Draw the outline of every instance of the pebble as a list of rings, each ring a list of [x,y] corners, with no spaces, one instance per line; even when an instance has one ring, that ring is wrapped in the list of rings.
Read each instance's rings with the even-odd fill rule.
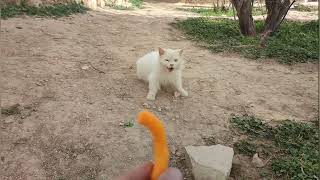
[[[80,68],[84,70],[90,69],[89,68],[89,66],[87,65],[85,65]]]
[[[255,153],[252,159],[252,162],[254,166],[260,168],[265,166],[265,164],[259,157],[257,152],[256,155]]]
[[[147,103],[144,103],[142,104],[143,106],[144,107],[148,109],[150,108],[150,105]]]
[[[7,124],[15,122],[14,121],[14,117],[13,116],[9,116],[5,119],[4,123]]]
[[[158,111],[161,112],[162,110],[161,106],[160,108],[159,106]]]

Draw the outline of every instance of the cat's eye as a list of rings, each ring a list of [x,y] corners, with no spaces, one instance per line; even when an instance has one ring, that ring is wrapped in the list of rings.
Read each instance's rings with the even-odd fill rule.
[[[165,61],[169,62],[169,60],[167,58]]]
[[[173,60],[176,62],[179,60],[177,59]]]

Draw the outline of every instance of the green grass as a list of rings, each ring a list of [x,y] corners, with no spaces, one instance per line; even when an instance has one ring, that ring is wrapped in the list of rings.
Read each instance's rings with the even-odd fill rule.
[[[299,4],[294,7],[294,8],[296,11],[307,12],[317,11],[318,9],[318,7],[317,6],[313,7],[306,6],[301,4]]]
[[[198,41],[206,47],[214,52],[236,52],[241,54],[245,57],[255,59],[274,58],[283,63],[289,64],[311,62],[317,62],[319,53],[318,52],[319,37],[318,33],[319,21],[303,22],[295,22],[287,21],[282,24],[278,32],[272,34],[272,36],[268,39],[266,48],[262,48],[259,43],[260,41],[259,37],[245,37],[240,34],[238,21],[227,19],[192,18],[188,18],[190,19],[179,21],[173,25],[182,30],[187,34],[189,38]],[[263,21],[256,21],[256,26],[257,32],[261,32],[263,28]]]
[[[241,140],[241,141],[236,142],[234,145],[235,150],[240,153],[243,154],[250,156],[253,156],[256,152],[257,147],[256,146],[255,144],[248,142],[250,141],[245,140]]]
[[[125,128],[129,128],[134,126],[134,123],[130,121],[128,121],[124,123],[121,123],[120,127],[121,126]]]
[[[118,10],[134,10],[136,8],[142,8],[143,2],[143,0],[129,0],[129,1],[131,4],[131,6],[119,5],[115,4],[111,1],[107,1],[107,6],[109,6],[111,8]]]
[[[133,10],[133,8],[132,7],[128,7],[123,5],[112,5],[108,6],[110,7],[117,10]]]
[[[320,171],[319,156],[319,127],[314,123],[307,123],[295,122],[287,120],[282,122],[273,128],[259,119],[252,117],[248,118],[248,116],[242,116],[240,117],[232,117],[230,121],[232,126],[249,135],[251,139],[238,142],[234,145],[236,150],[240,153],[252,156],[258,147],[264,151],[270,156],[272,157],[270,166],[274,175],[286,179],[316,179],[316,177]],[[261,138],[260,133],[255,132],[266,132],[267,130],[270,136]],[[253,140],[251,135],[257,135],[258,139]],[[271,141],[271,146],[267,145]]]
[[[226,16],[230,17],[234,16],[233,10],[231,9],[212,8],[176,8],[179,10],[191,12],[197,13],[201,15],[202,16]],[[253,10],[252,12],[254,16],[259,15],[266,14],[266,11],[260,8],[253,8]],[[234,12],[236,13],[236,11]],[[234,15],[236,16],[236,14]]]
[[[232,124],[233,125],[240,129],[245,133],[255,137],[268,137],[271,135],[270,131],[270,127],[263,123],[261,119],[256,118],[252,116],[244,116],[240,117],[236,116],[233,116],[230,121]]]
[[[129,1],[132,5],[134,7],[138,8],[142,8],[143,2],[143,0],[129,0]]]
[[[79,13],[85,13],[88,9],[81,4],[76,3],[74,2],[75,3],[63,4],[58,4],[50,6],[39,6],[41,7],[30,6],[23,3],[20,5],[12,5],[4,7],[1,10],[1,18],[5,19],[11,17],[22,15],[34,16],[55,17],[59,17],[68,16],[72,14]]]

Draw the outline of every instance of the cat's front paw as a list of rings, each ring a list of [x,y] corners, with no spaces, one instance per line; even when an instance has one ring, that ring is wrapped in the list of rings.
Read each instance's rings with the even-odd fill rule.
[[[154,101],[155,99],[155,95],[151,94],[148,94],[147,96],[147,100],[149,100]]]

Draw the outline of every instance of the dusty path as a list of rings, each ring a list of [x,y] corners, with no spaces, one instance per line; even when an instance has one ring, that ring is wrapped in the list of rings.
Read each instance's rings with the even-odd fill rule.
[[[314,65],[304,65],[289,67],[270,62],[266,64],[237,57],[217,55],[198,47],[192,42],[184,39],[181,34],[168,25],[172,18],[164,18],[107,14],[103,12],[90,12],[86,14],[56,20],[37,18],[14,18],[2,21],[1,58],[2,108],[18,103],[22,106],[21,115],[3,116],[0,125],[0,179],[109,179],[123,171],[151,158],[150,138],[146,130],[137,125],[130,128],[119,126],[123,122],[134,121],[138,111],[143,109],[142,103],[146,103],[147,85],[136,79],[134,66],[136,59],[156,47],[184,48],[187,61],[184,84],[191,97],[174,99],[170,93],[161,91],[155,102],[149,104],[152,111],[159,115],[166,124],[172,152],[186,145],[203,145],[202,136],[214,135],[219,143],[230,145],[233,140],[229,135],[228,122],[231,113],[239,114],[248,113],[267,119],[285,119],[308,120],[315,117],[317,104],[317,73]]]

